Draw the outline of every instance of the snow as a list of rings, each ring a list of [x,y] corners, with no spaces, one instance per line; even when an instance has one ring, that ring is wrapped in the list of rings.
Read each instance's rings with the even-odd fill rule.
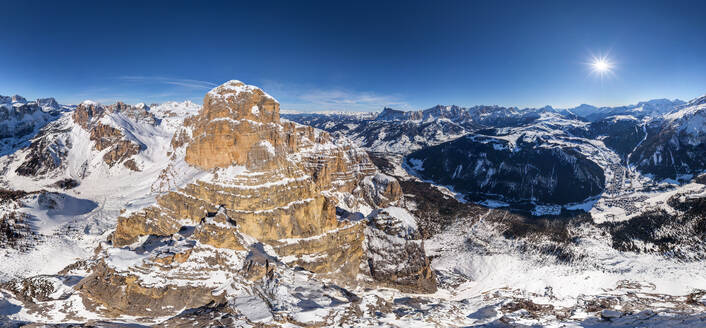
[[[273,145],[268,141],[266,140],[264,140],[259,143],[259,144],[264,147],[271,156],[274,156],[275,154],[275,149]]]
[[[486,207],[493,208],[498,208],[507,207],[511,205],[509,204],[501,201],[488,199],[478,203],[479,204]]]
[[[561,212],[562,206],[560,205],[535,205],[533,209],[531,210],[531,214],[535,216],[552,215],[559,215]]]
[[[599,235],[584,226],[572,232],[584,257],[570,264],[555,261],[543,254],[519,251],[520,241],[506,239],[485,219],[490,210],[475,221],[460,218],[452,226],[424,242],[432,266],[439,274],[440,290],[434,295],[416,295],[383,288],[353,290],[361,299],[360,305],[341,302],[344,298],[328,288],[333,282],[278,264],[277,282],[252,288],[252,282],[242,282],[234,271],[242,267],[245,253],[191,243],[176,235],[150,241],[145,236],[129,247],[115,248],[106,243],[100,245],[108,265],[118,271],[135,273],[141,285],[148,287],[189,286],[207,286],[217,292],[223,292],[230,305],[252,322],[269,323],[286,313],[297,322],[335,326],[330,320],[358,310],[364,313],[357,325],[422,326],[469,326],[496,319],[492,310],[511,299],[528,298],[539,304],[572,305],[594,297],[609,295],[625,297],[630,293],[683,295],[706,287],[703,262],[682,262],[658,255],[620,252],[611,247],[609,237]],[[150,109],[163,121],[156,126],[142,125],[119,113],[108,116],[106,122],[125,130],[130,139],[145,145],[145,150],[135,157],[143,171],[133,172],[120,167],[108,168],[101,160],[102,153],[94,151],[86,131],[68,123],[65,114],[59,122],[68,131],[62,136],[72,144],[66,163],[57,176],[24,178],[11,173],[26,153],[18,152],[15,158],[0,157],[0,164],[10,164],[0,180],[1,185],[28,190],[49,189],[50,193],[27,197],[21,210],[33,216],[33,229],[45,236],[43,241],[27,254],[3,250],[0,271],[5,275],[25,276],[40,273],[54,273],[78,258],[90,258],[99,242],[106,240],[123,208],[127,214],[153,204],[156,196],[164,190],[153,181],[164,182],[171,191],[189,182],[204,181],[236,188],[269,188],[311,178],[307,175],[277,179],[263,183],[247,184],[248,179],[262,173],[248,171],[244,166],[232,166],[203,173],[183,162],[183,150],[174,150],[169,145],[174,132],[179,131],[184,118],[196,113],[201,107],[186,103],[171,103]],[[667,186],[659,191],[630,190],[621,184],[616,196],[608,195],[563,207],[569,209],[590,209],[598,223],[604,213],[612,212],[623,218],[630,217],[626,210],[607,202],[627,193],[645,198],[634,202],[643,208],[663,207],[667,199],[681,192],[687,197],[706,196],[706,187],[697,184]],[[547,143],[576,147],[605,168],[607,181],[621,174],[608,166],[620,160],[599,141],[582,143],[562,134],[561,127],[571,123],[542,114],[539,131],[517,130],[497,139],[517,140],[521,131],[526,137],[555,136]],[[52,277],[52,299],[68,297],[47,313],[52,321],[68,321],[67,310],[87,319],[102,319],[84,308],[78,293],[72,294],[74,286]],[[379,315],[364,312],[379,302],[397,307],[397,300],[410,297],[422,299],[418,309],[404,315],[404,310]],[[0,298],[0,315],[11,315],[14,320],[37,321],[37,316],[19,305],[19,301],[3,294]],[[418,229],[415,217],[405,208],[393,206],[382,209],[407,229]],[[192,252],[187,262],[162,267],[154,265],[150,256],[175,254],[187,251]],[[83,177],[80,187],[64,192],[48,186],[60,177]],[[361,223],[351,223],[317,236],[279,240],[284,245],[317,239]],[[283,263],[320,261],[324,254],[308,254],[298,257],[281,257]],[[640,188],[650,178],[629,171],[630,188]],[[539,203],[535,208],[536,214],[555,213],[563,206]],[[625,280],[644,284],[628,293],[615,287]],[[607,309],[601,314],[616,319],[624,314],[618,309]],[[423,170],[423,161],[410,158],[409,163],[414,170]],[[216,268],[208,261],[215,255],[227,262]],[[481,203],[489,207],[507,206],[502,202],[487,200]],[[260,243],[255,238],[243,235],[248,248]],[[590,314],[577,310],[572,317],[586,320]],[[559,326],[564,323],[539,321],[531,325]],[[230,81],[227,91],[248,89]],[[260,244],[268,255],[277,256],[270,245]],[[276,150],[268,141],[262,144],[272,155]],[[79,234],[68,236],[62,233],[69,229],[79,229]],[[316,145],[311,151],[319,151],[331,145]],[[166,153],[173,150],[176,159],[167,158]],[[138,319],[124,316],[117,320],[133,321]],[[273,316],[268,301],[279,312]],[[402,238],[392,237],[389,242],[403,242]],[[373,179],[393,179],[381,174]],[[579,326],[582,322],[572,322],[565,326]],[[408,138],[397,145],[410,145]],[[169,181],[162,181],[162,174],[170,176]],[[506,317],[522,320],[513,313]],[[261,295],[270,295],[266,302]],[[462,172],[460,165],[454,174]]]
[[[143,150],[133,157],[142,171],[135,172],[120,165],[109,167],[103,160],[103,152],[95,151],[88,132],[73,122],[70,112],[63,112],[57,120],[51,123],[57,132],[48,135],[49,140],[55,140],[68,153],[60,168],[48,176],[27,177],[19,176],[15,171],[27,155],[27,150],[21,150],[10,156],[0,156],[0,167],[6,167],[0,179],[0,186],[11,189],[29,191],[45,189],[55,192],[46,197],[57,202],[50,208],[40,205],[38,196],[29,197],[22,211],[33,216],[33,230],[43,236],[32,249],[24,253],[6,249],[0,250],[0,256],[4,256],[6,260],[0,262],[0,280],[6,279],[3,275],[20,276],[55,273],[77,259],[90,257],[97,246],[115,226],[117,217],[137,211],[154,203],[158,193],[173,189],[204,175],[201,171],[186,164],[183,160],[184,153],[177,150],[177,159],[173,160],[167,155],[171,148],[170,143],[174,132],[181,128],[184,118],[197,112],[200,107],[189,102],[179,103],[167,103],[153,108],[151,112],[163,119],[156,125],[137,121],[120,113],[107,113],[103,120],[113,126],[118,126],[129,139],[144,146]],[[80,186],[70,190],[59,190],[52,186],[58,179],[70,178],[80,180]]]
[[[633,116],[629,115],[615,115],[613,116],[606,117],[613,122],[624,121],[624,120],[633,121],[637,121],[638,119]]]
[[[98,203],[88,200],[75,198],[66,194],[54,193],[43,193],[29,197],[22,203],[26,206],[19,211],[29,214],[33,217],[33,230],[41,234],[49,235],[57,231],[57,227],[71,221],[80,220],[82,216],[89,213],[98,207]]]
[[[211,98],[223,100],[231,98],[237,98],[240,93],[252,93],[256,91],[261,92],[263,96],[271,99],[276,101],[274,97],[271,96],[262,90],[258,87],[252,85],[248,85],[240,81],[236,80],[231,80],[211,90],[207,93]]]
[[[423,166],[424,160],[422,160],[414,158],[409,158],[408,161],[411,166],[412,169],[418,172],[420,172],[424,170]]]
[[[597,239],[585,239],[581,241],[580,249],[585,251],[587,263],[577,263],[567,264],[555,263],[539,254],[531,254],[515,252],[511,241],[491,232],[495,229],[481,222],[474,225],[469,225],[459,222],[442,233],[426,241],[427,256],[433,256],[432,267],[443,272],[457,272],[470,280],[457,288],[454,299],[460,300],[493,291],[510,287],[528,293],[544,294],[548,286],[553,291],[553,295],[560,301],[572,303],[583,295],[596,295],[615,288],[616,284],[624,280],[653,284],[654,288],[648,288],[649,292],[673,295],[684,295],[695,289],[703,289],[706,285],[706,278],[701,274],[703,265],[698,262],[685,263],[675,260],[670,260],[658,255],[620,252],[610,247],[609,240]],[[487,251],[469,249],[464,246],[469,238],[483,240]]]
[[[240,312],[247,317],[250,321],[254,322],[261,323],[272,321],[273,317],[270,311],[268,306],[260,297],[254,296],[241,296],[234,299],[231,304]]]
[[[260,111],[259,112],[259,107],[257,105],[253,105],[251,109],[251,113],[255,115],[258,115]]]
[[[396,207],[392,206],[393,207],[386,207],[383,211],[387,213],[393,217],[399,220],[402,225],[406,228],[410,230],[416,230],[418,229],[417,225],[416,220],[413,215],[409,213],[406,209],[400,207]]]
[[[106,251],[109,260],[107,264],[120,272],[127,272],[132,268],[142,264],[145,260],[149,258],[149,254],[145,253],[143,254],[139,254],[136,252],[127,248],[114,248],[110,247]]]

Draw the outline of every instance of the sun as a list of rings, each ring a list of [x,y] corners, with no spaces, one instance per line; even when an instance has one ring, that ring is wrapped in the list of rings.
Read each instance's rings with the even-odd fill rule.
[[[608,77],[613,76],[614,74],[615,65],[613,61],[607,56],[592,56],[591,60],[587,63],[589,67],[592,74],[596,75],[602,79]]]
[[[612,65],[610,64],[606,58],[598,58],[594,60],[592,64],[594,71],[601,73],[602,72],[606,72],[610,71]]]

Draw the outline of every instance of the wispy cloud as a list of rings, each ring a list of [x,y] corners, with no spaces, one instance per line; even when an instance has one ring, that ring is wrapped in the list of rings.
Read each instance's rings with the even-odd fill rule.
[[[413,108],[398,95],[386,95],[368,91],[359,91],[340,88],[323,89],[321,88],[310,88],[294,85],[289,85],[277,82],[269,81],[263,83],[262,88],[277,98],[280,102],[283,109],[303,111],[377,111],[387,106],[402,109],[410,109]]]
[[[189,79],[183,79],[166,77],[156,76],[121,76],[117,79],[129,82],[150,83],[165,84],[170,85],[179,86],[192,89],[210,89],[218,85],[212,82]]]

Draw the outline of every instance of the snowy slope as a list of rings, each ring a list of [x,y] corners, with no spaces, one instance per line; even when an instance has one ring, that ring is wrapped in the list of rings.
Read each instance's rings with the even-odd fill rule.
[[[108,166],[102,157],[107,150],[97,151],[88,131],[75,122],[71,112],[65,112],[41,130],[35,138],[47,140],[48,148],[42,152],[56,152],[57,167],[35,176],[24,176],[16,173],[31,151],[29,147],[0,157],[1,166],[0,187],[13,190],[35,191],[46,190],[48,191],[22,199],[22,207],[17,211],[32,216],[33,231],[44,237],[29,251],[6,249],[0,250],[7,260],[0,263],[0,272],[9,276],[54,273],[76,260],[90,255],[96,246],[115,226],[115,221],[121,210],[135,210],[152,204],[159,191],[164,191],[164,186],[155,184],[170,162],[170,144],[174,133],[181,125],[185,118],[196,113],[200,107],[190,102],[177,103],[169,102],[148,110],[158,118],[158,123],[121,112],[110,112],[101,119],[102,123],[119,129],[129,139],[142,145],[142,150],[133,158],[141,170],[134,171],[122,165]],[[179,173],[172,177],[171,186],[178,184],[180,179],[188,177],[195,171],[184,165],[171,171]],[[78,182],[78,187],[66,190],[55,183],[66,179]]]

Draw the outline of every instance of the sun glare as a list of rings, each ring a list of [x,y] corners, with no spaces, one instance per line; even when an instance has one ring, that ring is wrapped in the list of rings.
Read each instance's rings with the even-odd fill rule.
[[[605,72],[609,70],[611,66],[610,65],[605,58],[602,58],[594,60],[593,64],[592,64],[595,71],[600,72]]]
[[[602,78],[608,76],[612,75],[614,67],[614,63],[606,56],[593,56],[591,61],[588,64],[593,74],[595,74]]]

